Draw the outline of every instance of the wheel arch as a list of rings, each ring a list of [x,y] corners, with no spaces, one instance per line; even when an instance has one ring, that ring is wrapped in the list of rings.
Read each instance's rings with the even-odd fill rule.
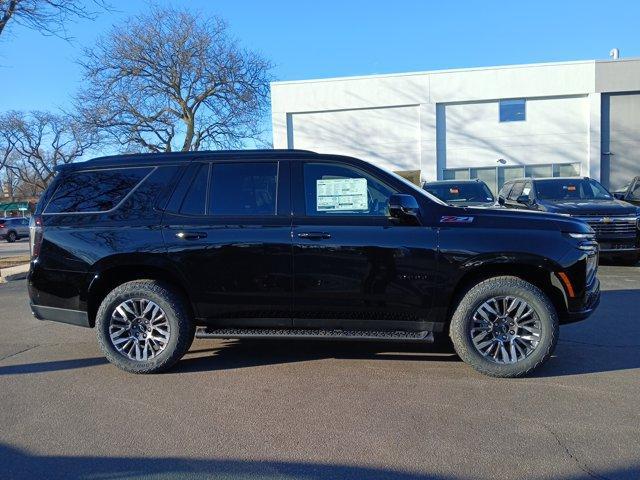
[[[161,281],[170,285],[180,292],[187,301],[187,307],[193,316],[195,309],[190,295],[185,283],[181,278],[179,274],[167,266],[143,263],[123,263],[107,266],[94,272],[90,281],[87,292],[87,312],[90,327],[94,327],[98,309],[102,301],[110,291],[120,285],[130,281],[147,279]]]
[[[458,279],[452,291],[451,300],[447,314],[446,321],[448,325],[456,308],[467,291],[475,285],[487,279],[502,276],[511,276],[519,278],[532,284],[538,288],[549,298],[560,317],[566,312],[568,307],[566,294],[555,272],[563,270],[548,259],[536,259],[528,258],[493,259],[469,265]]]

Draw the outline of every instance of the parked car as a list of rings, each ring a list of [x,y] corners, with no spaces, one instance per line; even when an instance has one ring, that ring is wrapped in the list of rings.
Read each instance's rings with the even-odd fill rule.
[[[353,158],[293,150],[260,150],[133,155],[107,157],[58,167],[56,178],[40,198],[31,226],[32,260],[28,278],[31,307],[35,317],[95,328],[100,347],[109,360],[127,372],[156,373],[174,365],[190,347],[193,337],[214,338],[278,337],[317,339],[388,340],[428,342],[443,331],[449,334],[460,357],[482,373],[500,377],[527,375],[546,361],[555,350],[560,324],[587,318],[598,305],[597,248],[592,229],[583,222],[557,215],[514,211],[452,207],[395,174]]]
[[[6,218],[0,218],[0,239],[6,240],[7,242],[12,243],[21,238],[29,236],[29,221],[27,218],[15,217],[8,217]]]
[[[637,264],[640,253],[640,236],[638,218],[638,208],[628,203],[618,200],[596,181],[587,177],[581,178],[561,178],[521,179],[505,183],[499,193],[498,203],[511,208],[533,210],[563,214],[585,221],[594,229],[601,254],[615,257],[629,264]]]
[[[484,181],[476,179],[471,180],[449,180],[426,182],[422,185],[424,189],[441,200],[453,206],[482,206],[489,207],[495,205],[495,199],[491,191]]]
[[[623,187],[612,192],[615,198],[635,205],[640,207],[640,176],[637,176],[629,183]]]

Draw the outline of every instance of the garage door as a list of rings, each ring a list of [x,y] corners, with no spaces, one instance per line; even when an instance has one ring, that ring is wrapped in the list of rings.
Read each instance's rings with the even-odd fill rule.
[[[629,94],[614,94],[603,96],[603,108],[601,178],[603,184],[614,190],[626,184],[635,176],[640,175],[640,93],[636,92]]]
[[[289,114],[289,148],[309,149],[321,153],[329,153],[347,155],[363,159],[390,170],[420,170],[419,135],[419,110],[417,106],[394,107]]]

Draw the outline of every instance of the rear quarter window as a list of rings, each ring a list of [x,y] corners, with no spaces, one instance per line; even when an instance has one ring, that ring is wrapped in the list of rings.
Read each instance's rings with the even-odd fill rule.
[[[59,184],[43,213],[49,214],[54,213],[77,213],[102,212],[114,209],[153,169],[145,166],[144,168],[129,168],[72,172],[65,175],[59,180]]]

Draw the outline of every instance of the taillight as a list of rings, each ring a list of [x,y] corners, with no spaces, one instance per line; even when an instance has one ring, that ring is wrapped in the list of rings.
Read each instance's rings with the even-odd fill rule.
[[[32,216],[30,220],[29,228],[30,240],[30,252],[32,260],[38,257],[40,250],[43,238],[43,229],[42,218],[39,216]]]

